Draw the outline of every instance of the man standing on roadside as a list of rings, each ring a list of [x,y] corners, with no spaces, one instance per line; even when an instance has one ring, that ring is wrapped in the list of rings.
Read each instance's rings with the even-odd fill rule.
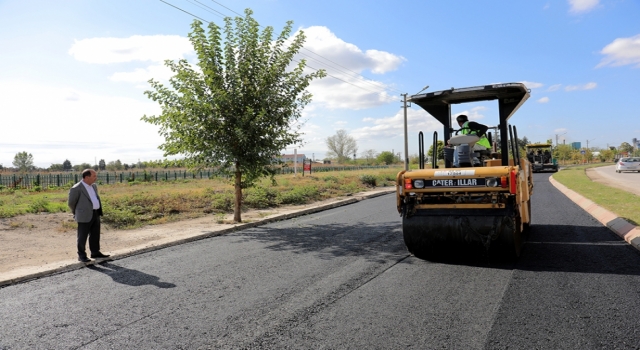
[[[74,215],[74,218],[78,225],[77,234],[77,246],[78,260],[86,263],[91,261],[87,256],[85,249],[87,238],[89,239],[89,245],[91,253],[91,258],[105,258],[110,256],[100,253],[100,216],[102,216],[102,211],[101,202],[95,182],[97,179],[97,173],[91,169],[87,169],[82,171],[82,180],[73,186],[69,192],[68,205]]]

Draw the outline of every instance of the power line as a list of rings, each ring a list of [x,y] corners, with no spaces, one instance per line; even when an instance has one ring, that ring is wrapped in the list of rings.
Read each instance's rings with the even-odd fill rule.
[[[203,22],[210,23],[209,21],[205,20],[200,17],[193,14],[180,8],[169,3],[163,0],[158,0],[183,12],[188,14],[203,21]]]
[[[202,6],[206,7],[205,11],[206,10],[211,13],[215,14],[220,17],[224,18],[227,17],[226,15],[204,4],[197,0],[193,0],[197,3],[201,5],[200,7],[203,8]],[[214,11],[216,13],[214,13],[210,11]],[[186,0],[189,1],[190,3],[190,0]],[[210,10],[207,10],[208,9]]]
[[[375,84],[370,81],[366,80],[359,74],[355,72],[350,71],[358,76],[350,76],[360,80],[366,83],[373,85],[379,89],[375,91],[365,87],[357,85],[337,77],[326,72],[327,76],[328,76],[353,86],[373,93],[380,94],[386,92],[387,88],[378,85],[378,83]],[[167,2],[163,0],[158,0],[174,8],[190,15],[204,22],[209,23],[211,22],[202,18],[179,7]],[[301,48],[318,56],[339,66],[339,64],[332,61],[303,47]],[[225,15],[213,9],[212,9],[196,0],[193,0],[202,5],[198,7],[202,8],[204,6],[220,14]],[[300,54],[305,56],[320,63],[329,66],[327,64],[302,53]],[[212,0],[212,1],[238,15],[238,13],[217,2]],[[320,69],[304,64],[308,67],[316,71]],[[292,58],[292,61],[299,63],[301,62]],[[392,90],[399,91],[398,90],[391,88],[388,90]],[[335,69],[339,71],[336,67],[330,67]],[[193,4],[190,0],[185,0],[187,1]],[[211,13],[213,12],[204,9]],[[344,71],[340,73],[345,73]],[[260,27],[264,28],[263,26]]]
[[[366,79],[363,75],[357,72],[353,71],[348,68],[321,55],[316,53],[309,49],[303,47],[300,49],[307,51],[312,54],[317,56],[338,66],[345,69],[341,72],[360,80],[365,83],[372,85],[379,89],[390,90],[402,93],[402,91],[395,89],[374,81],[370,79]],[[223,5],[216,0],[210,0],[222,7],[223,7],[237,15],[242,16],[241,14]],[[322,64],[329,66],[327,63],[317,60],[310,56],[300,52],[300,54],[305,56]],[[339,71],[341,70],[335,67],[331,67]],[[263,28],[265,26],[260,26]],[[349,71],[345,72],[344,70]]]

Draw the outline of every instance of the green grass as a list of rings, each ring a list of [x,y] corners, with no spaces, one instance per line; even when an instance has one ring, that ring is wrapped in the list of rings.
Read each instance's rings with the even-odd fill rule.
[[[612,165],[610,164],[595,164],[569,167],[553,175],[554,179],[597,204],[636,225],[640,224],[640,196],[625,191],[592,181],[586,176],[586,169],[588,168]]]
[[[67,192],[63,190],[45,192],[21,190],[15,191],[4,191],[0,192],[0,218],[6,218],[31,213],[50,212],[48,213],[63,212],[67,210]]]
[[[199,217],[211,214],[218,218],[233,212],[235,195],[232,182],[221,179],[190,180],[175,181],[118,183],[109,185],[99,185],[100,196],[103,202],[104,214],[102,222],[111,227],[121,229],[134,228],[150,224],[157,224]],[[283,205],[310,203],[330,198],[348,195],[376,187],[394,185],[396,175],[400,168],[395,169],[371,169],[358,171],[324,172],[303,176],[299,175],[295,177],[291,174],[277,176],[275,185],[268,179],[259,180],[254,186],[243,190],[243,210],[273,208]],[[29,213],[70,211],[67,207],[68,188],[61,189],[34,191],[6,189],[0,190],[0,217],[13,217]]]

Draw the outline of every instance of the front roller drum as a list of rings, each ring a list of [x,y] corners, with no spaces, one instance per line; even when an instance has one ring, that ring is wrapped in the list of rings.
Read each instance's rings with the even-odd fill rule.
[[[487,253],[491,256],[512,260],[520,256],[522,241],[522,232],[519,218],[514,215],[429,215],[419,212],[409,217],[403,216],[403,234],[405,243],[409,251],[417,257],[430,260],[463,256],[470,254]]]

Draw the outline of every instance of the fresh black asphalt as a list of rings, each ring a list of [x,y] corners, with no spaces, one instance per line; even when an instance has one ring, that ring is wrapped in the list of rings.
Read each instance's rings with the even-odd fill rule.
[[[515,264],[489,261],[429,262],[410,256],[405,249],[394,195],[388,195],[333,209],[222,236],[210,238],[7,287],[0,289],[0,349],[207,349],[211,348],[318,349],[630,349],[640,348],[640,254],[556,190],[548,181],[549,174],[535,174],[533,213],[534,224],[521,258]]]

